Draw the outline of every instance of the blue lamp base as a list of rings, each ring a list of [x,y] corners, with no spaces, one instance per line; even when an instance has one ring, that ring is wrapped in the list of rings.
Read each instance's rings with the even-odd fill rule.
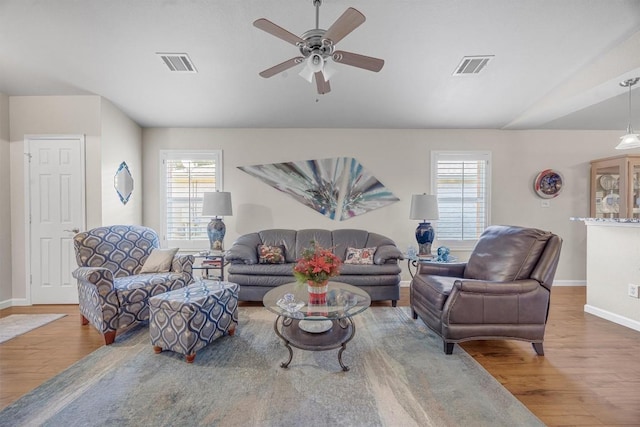
[[[210,242],[210,250],[221,251],[223,250],[223,240],[226,233],[226,227],[224,223],[221,218],[212,218],[207,227],[207,231]]]
[[[418,256],[432,256],[431,247],[435,237],[435,233],[434,229],[429,222],[424,221],[418,225],[415,232],[416,238],[418,245]]]

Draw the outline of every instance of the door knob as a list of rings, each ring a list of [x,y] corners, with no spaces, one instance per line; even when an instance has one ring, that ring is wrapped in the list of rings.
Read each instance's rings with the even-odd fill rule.
[[[72,232],[77,234],[80,231],[79,228],[74,228],[70,230],[66,230],[66,229],[63,231],[68,232]]]

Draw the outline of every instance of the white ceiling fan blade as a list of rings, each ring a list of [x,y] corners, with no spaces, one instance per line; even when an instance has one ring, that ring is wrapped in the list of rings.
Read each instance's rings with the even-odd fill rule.
[[[336,62],[372,71],[377,72],[381,70],[384,64],[384,60],[377,58],[366,56],[344,51],[335,51],[333,55],[333,60]]]
[[[253,25],[258,28],[283,40],[296,46],[300,43],[304,43],[303,39],[268,20],[263,18],[254,21]]]
[[[348,8],[334,23],[326,32],[323,38],[331,40],[335,46],[336,44],[352,31],[365,22],[366,18],[361,12],[353,8]]]
[[[295,57],[281,63],[263,71],[258,74],[264,78],[268,78],[273,76],[297,65],[304,61],[304,57]]]
[[[318,71],[320,72],[316,72],[314,76],[315,76],[318,94],[325,94],[331,91],[330,85],[328,81],[325,80],[322,71]]]

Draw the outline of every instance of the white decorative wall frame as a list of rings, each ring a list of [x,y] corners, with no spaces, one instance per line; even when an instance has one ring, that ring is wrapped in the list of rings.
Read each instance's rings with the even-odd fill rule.
[[[114,180],[114,187],[117,193],[122,204],[126,205],[130,198],[133,191],[134,183],[133,178],[125,161],[123,161],[120,165],[115,175]]]

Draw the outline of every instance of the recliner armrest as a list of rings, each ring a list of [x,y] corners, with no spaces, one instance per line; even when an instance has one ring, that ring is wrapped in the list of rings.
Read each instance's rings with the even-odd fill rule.
[[[466,262],[449,263],[423,262],[425,263],[419,263],[418,266],[417,274],[426,275],[433,275],[453,277],[463,277],[466,266]]]
[[[530,279],[524,280],[519,280],[511,282],[499,282],[481,281],[473,280],[473,281],[461,279],[454,282],[454,288],[457,289],[461,292],[465,292],[483,294],[501,295],[510,294],[520,294],[534,291],[542,285],[538,281]]]

